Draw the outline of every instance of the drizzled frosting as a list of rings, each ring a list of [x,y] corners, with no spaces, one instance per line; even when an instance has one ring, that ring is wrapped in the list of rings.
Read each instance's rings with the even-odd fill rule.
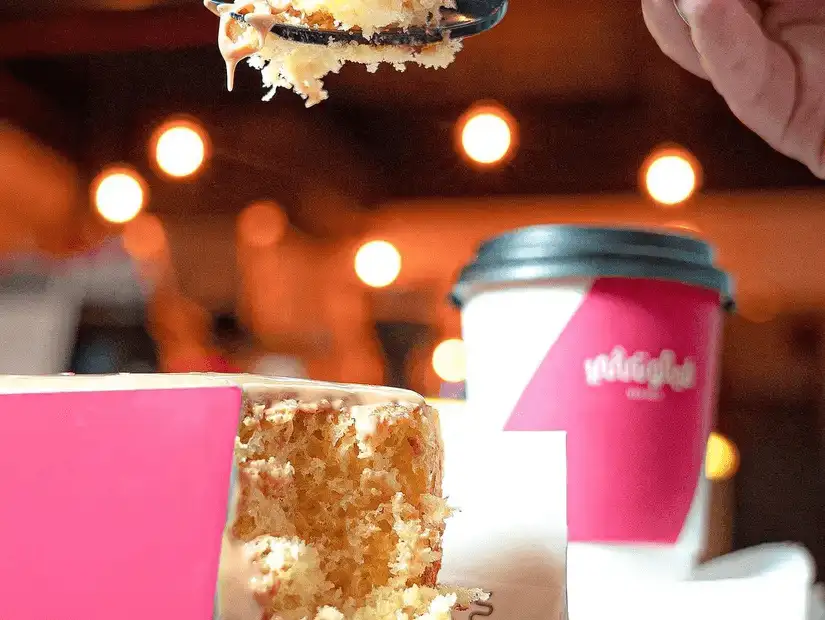
[[[234,3],[216,4],[210,0],[204,0],[204,6],[220,18],[218,38],[218,46],[226,65],[227,73],[227,87],[229,91],[233,91],[235,71],[239,63],[257,53],[263,48],[267,35],[273,26],[279,19],[269,11],[268,5],[246,1],[242,1]],[[233,29],[242,27],[233,15],[243,15],[248,29],[233,34]],[[246,35],[247,30],[252,32],[257,36],[251,37]]]

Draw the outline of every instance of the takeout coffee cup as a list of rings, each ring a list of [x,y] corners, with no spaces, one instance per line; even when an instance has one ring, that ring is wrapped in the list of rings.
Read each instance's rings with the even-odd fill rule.
[[[706,491],[703,470],[706,443],[713,423],[723,311],[732,301],[728,276],[714,266],[712,249],[702,241],[682,236],[630,229],[563,226],[537,226],[506,233],[482,244],[472,262],[464,268],[452,294],[461,311],[467,358],[467,402],[479,426],[512,432],[567,431],[569,576],[579,570],[646,571],[655,576],[680,578],[689,574],[704,545]],[[541,471],[523,473],[541,478]]]

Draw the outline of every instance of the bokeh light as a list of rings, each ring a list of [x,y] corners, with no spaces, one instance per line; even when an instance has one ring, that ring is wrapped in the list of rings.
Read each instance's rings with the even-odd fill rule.
[[[208,139],[206,131],[198,124],[193,121],[177,119],[166,122],[156,132],[153,141],[153,155],[158,168],[167,175],[176,178],[185,178],[193,175],[203,166],[208,154]]]
[[[270,201],[259,201],[247,206],[238,217],[237,228],[239,239],[242,243],[253,248],[262,249],[273,246],[282,240],[286,233],[288,225],[288,220],[287,216],[277,203]]]
[[[146,197],[146,184],[142,177],[135,171],[128,168],[119,167],[105,170],[96,178],[92,185],[93,200],[98,213],[108,222],[119,224],[125,223],[135,218],[145,205]]]
[[[705,471],[707,478],[712,481],[723,481],[731,479],[737,473],[739,466],[739,452],[733,442],[719,433],[713,432],[709,438],[707,448]]]
[[[744,296],[737,300],[737,304],[736,313],[750,323],[759,324],[763,324],[768,323],[776,319],[783,309],[781,301],[776,297],[761,297],[755,298],[748,296]]]
[[[685,151],[677,149],[669,149],[656,153],[650,157],[644,168],[644,188],[654,201],[665,206],[676,206],[682,204],[692,196],[698,187],[700,172],[698,162]]]
[[[133,257],[138,260],[145,261],[153,260],[163,257],[166,253],[168,245],[167,237],[163,224],[157,216],[143,213],[139,215],[125,225],[123,231],[123,241],[124,249]]]
[[[401,270],[401,256],[398,250],[389,242],[380,240],[366,243],[360,247],[355,256],[355,271],[360,280],[371,287],[382,288],[390,285],[397,279]]]
[[[450,339],[442,342],[436,347],[433,353],[432,362],[433,368],[437,375],[443,380],[450,383],[458,383],[466,380],[466,356],[464,342],[460,339]]]
[[[467,158],[478,164],[488,166],[502,162],[511,155],[514,149],[516,123],[512,116],[503,108],[493,105],[480,105],[470,109],[458,123],[460,138],[460,147]]]

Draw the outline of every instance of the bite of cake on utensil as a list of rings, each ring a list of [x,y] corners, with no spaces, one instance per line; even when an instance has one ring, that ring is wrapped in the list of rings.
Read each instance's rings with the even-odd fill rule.
[[[369,72],[375,72],[383,62],[402,72],[410,62],[429,68],[444,68],[451,64],[463,44],[445,34],[443,40],[417,45],[375,45],[358,42],[334,42],[324,45],[287,40],[269,32],[278,24],[300,26],[328,31],[342,31],[358,33],[368,38],[381,29],[438,28],[442,8],[454,8],[453,0],[239,0],[223,3],[204,0],[205,6],[220,17],[218,45],[226,64],[229,91],[233,89],[235,69],[244,60],[249,58],[249,64],[261,71],[264,86],[268,89],[265,100],[271,99],[279,88],[291,89],[305,99],[308,108],[328,98],[322,79],[330,73],[338,73],[346,62],[365,64]]]

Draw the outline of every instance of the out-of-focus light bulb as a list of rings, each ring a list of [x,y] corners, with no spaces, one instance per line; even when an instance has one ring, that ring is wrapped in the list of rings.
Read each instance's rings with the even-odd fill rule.
[[[460,146],[466,156],[475,163],[488,166],[501,162],[512,153],[514,144],[514,135],[516,128],[515,119],[505,110],[497,106],[479,106],[467,112],[459,122],[460,132]]]
[[[363,244],[356,253],[355,262],[355,271],[360,280],[372,288],[382,288],[390,285],[397,279],[401,270],[401,256],[398,250],[391,243],[384,241],[373,241]]]
[[[665,206],[676,206],[686,201],[693,195],[697,188],[699,180],[698,164],[688,153],[675,150],[667,150],[652,156],[644,168],[644,179],[645,189],[654,201]]]
[[[464,342],[460,339],[450,339],[442,342],[434,349],[432,360],[432,366],[437,375],[443,380],[450,383],[460,383],[466,379],[466,356]]]
[[[775,320],[782,310],[781,299],[774,297],[765,297],[757,299],[746,297],[737,303],[737,314],[753,324],[764,324]]]
[[[123,245],[127,252],[136,259],[145,261],[157,259],[163,256],[167,248],[167,237],[163,224],[157,216],[143,213],[139,215],[125,225],[123,231]]]
[[[739,452],[735,445],[728,439],[720,434],[712,432],[709,438],[707,446],[705,472],[708,479],[714,481],[723,481],[731,479],[737,473],[739,466]]]
[[[153,142],[153,147],[155,161],[159,169],[169,176],[176,178],[184,178],[193,175],[203,166],[208,154],[208,139],[206,131],[197,123],[187,120],[172,120],[164,124],[156,133]]]
[[[261,249],[276,245],[286,234],[289,219],[277,203],[269,201],[260,201],[247,206],[238,217],[237,228],[240,241],[248,246]]]
[[[93,195],[95,207],[101,216],[108,222],[119,224],[125,223],[135,218],[144,206],[146,197],[145,182],[136,171],[125,168],[113,168],[104,171],[99,175],[93,184]]]

